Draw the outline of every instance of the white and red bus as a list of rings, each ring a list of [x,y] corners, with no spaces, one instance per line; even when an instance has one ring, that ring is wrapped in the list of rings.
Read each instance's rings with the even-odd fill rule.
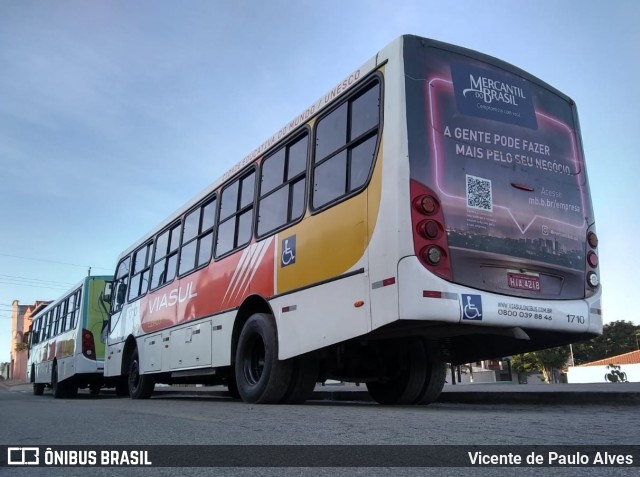
[[[331,379],[366,383],[371,396],[381,403],[427,403],[437,398],[445,379],[445,363],[465,363],[556,346],[599,335],[602,330],[597,241],[575,105],[571,99],[531,75],[497,59],[459,47],[405,35],[388,45],[279,131],[198,196],[121,254],[115,273],[104,376],[127,378],[131,398],[149,397],[156,383],[192,383],[227,384],[232,394],[252,403],[297,403],[308,397],[316,382]]]

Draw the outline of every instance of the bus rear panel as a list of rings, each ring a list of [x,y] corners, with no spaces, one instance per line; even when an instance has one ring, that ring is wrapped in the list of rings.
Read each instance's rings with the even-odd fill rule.
[[[601,333],[602,323],[599,300],[597,241],[575,105],[569,98],[525,72],[493,58],[453,46],[414,37],[404,37],[404,57],[411,198],[410,204],[415,256],[400,262],[400,318],[419,319],[430,316],[429,310],[442,310],[442,321],[459,323],[477,333],[460,330],[452,333],[450,359],[459,362],[511,354],[566,343]],[[491,328],[496,334],[484,334]]]

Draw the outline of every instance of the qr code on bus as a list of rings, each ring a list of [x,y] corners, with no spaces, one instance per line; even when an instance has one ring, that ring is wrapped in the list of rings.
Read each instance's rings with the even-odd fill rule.
[[[466,175],[466,189],[467,207],[488,211],[493,211],[492,188],[492,184],[490,180],[470,175]]]

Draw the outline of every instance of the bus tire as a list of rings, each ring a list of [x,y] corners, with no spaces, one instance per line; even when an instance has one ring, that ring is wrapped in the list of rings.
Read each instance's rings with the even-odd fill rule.
[[[152,395],[155,385],[154,380],[149,375],[141,374],[140,371],[139,356],[138,349],[135,348],[129,363],[128,386],[129,396],[133,399],[147,399]]]
[[[437,400],[444,386],[446,380],[447,366],[445,362],[434,361],[427,364],[427,375],[421,392],[415,402],[417,404],[429,404]]]
[[[67,387],[64,382],[58,382],[58,373],[57,364],[54,364],[52,369],[51,384],[53,396],[56,399],[66,398],[66,389]]]
[[[235,359],[235,375],[239,394],[245,402],[258,404],[277,403],[282,399],[288,389],[292,374],[292,360],[282,361],[278,359],[278,339],[276,326],[273,316],[261,313],[257,313],[251,316],[244,325],[240,334]]]
[[[45,387],[45,384],[41,383],[33,383],[33,394],[37,396],[43,395]]]
[[[300,358],[293,358],[293,370],[291,382],[281,402],[288,404],[297,404],[302,403],[308,399],[312,394],[318,379],[319,367],[319,362],[315,359]]]
[[[367,388],[372,398],[380,404],[413,404],[420,396],[425,384],[427,376],[427,358],[425,348],[421,340],[413,339],[406,343],[401,343],[395,356],[388,367],[393,374],[381,380],[367,383]]]

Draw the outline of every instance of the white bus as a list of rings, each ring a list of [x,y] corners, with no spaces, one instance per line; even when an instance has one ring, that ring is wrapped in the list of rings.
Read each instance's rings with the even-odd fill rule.
[[[42,395],[47,386],[51,387],[54,398],[72,398],[76,396],[79,388],[89,387],[92,393],[96,394],[105,383],[103,377],[105,345],[102,332],[107,322],[109,313],[108,306],[101,297],[106,284],[111,282],[113,276],[90,276],[85,278],[64,295],[36,313],[31,326],[29,356],[27,366],[27,374],[35,395]],[[127,390],[121,385],[119,389],[121,394]]]
[[[427,403],[436,399],[445,381],[445,363],[466,363],[561,345],[596,336],[602,332],[597,241],[575,105],[567,96],[522,70],[494,58],[470,50],[414,36],[404,36],[391,43],[282,128],[216,182],[122,253],[115,272],[104,375],[128,379],[131,398],[149,398],[156,383],[227,384],[232,395],[254,403],[294,403],[307,399],[317,382],[329,379],[365,383],[372,397],[382,403]]]

